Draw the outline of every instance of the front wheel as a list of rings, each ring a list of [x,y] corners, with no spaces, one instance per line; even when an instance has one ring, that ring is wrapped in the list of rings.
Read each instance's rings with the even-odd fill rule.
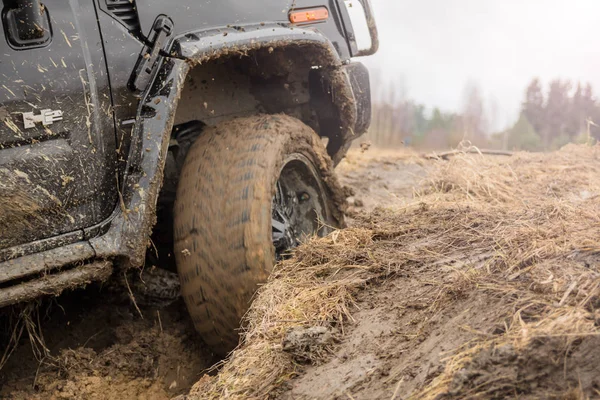
[[[333,172],[333,168],[319,137],[314,131],[297,119],[283,115],[269,116],[264,115],[232,120],[205,130],[191,148],[186,158],[180,178],[174,210],[175,255],[185,301],[196,328],[208,345],[218,354],[225,354],[237,345],[239,338],[237,330],[258,285],[266,281],[276,261],[306,238],[315,234],[324,235],[332,228],[343,224],[342,210],[345,199]]]

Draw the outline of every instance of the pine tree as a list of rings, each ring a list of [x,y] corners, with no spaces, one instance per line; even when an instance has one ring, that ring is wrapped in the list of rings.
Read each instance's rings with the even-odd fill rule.
[[[568,141],[567,122],[569,119],[570,103],[571,101],[569,95],[571,84],[569,81],[563,81],[558,79],[550,82],[548,96],[545,108],[545,117],[546,127],[540,132],[543,142],[545,148],[549,148],[552,143],[557,141],[563,143],[566,137]]]
[[[541,86],[539,79],[535,78],[529,85],[526,90],[525,99],[522,106],[522,111],[525,117],[533,127],[536,132],[541,133],[547,130],[547,125],[545,119],[545,101]]]
[[[586,113],[585,109],[583,93],[583,89],[580,82],[578,82],[576,89],[570,100],[569,108],[569,112],[566,123],[566,131],[571,141],[581,133],[585,126]]]
[[[542,149],[542,142],[540,137],[533,126],[529,121],[524,112],[522,112],[518,120],[508,133],[508,146],[512,149],[532,151],[538,151]]]

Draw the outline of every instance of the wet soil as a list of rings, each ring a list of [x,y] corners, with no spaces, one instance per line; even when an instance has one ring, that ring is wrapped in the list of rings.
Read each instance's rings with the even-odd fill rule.
[[[393,209],[401,208],[412,201],[416,190],[427,176],[429,167],[427,161],[408,149],[395,151],[372,149],[363,152],[357,149],[352,149],[344,160],[340,163],[336,169],[341,184],[351,188],[354,194],[349,200],[350,211],[370,211],[377,207]]]
[[[363,399],[400,399],[423,387],[442,372],[441,361],[446,353],[477,336],[476,332],[490,332],[495,328],[493,311],[486,316],[473,311],[484,307],[492,300],[479,292],[464,296],[453,302],[441,312],[435,306],[439,299],[440,289],[430,281],[440,279],[439,271],[421,271],[419,275],[394,278],[379,285],[373,285],[359,295],[356,304],[358,311],[353,314],[354,324],[350,325],[343,339],[331,357],[321,364],[305,367],[297,379],[291,381],[288,389],[281,397],[285,399],[342,399],[346,398]],[[467,326],[472,332],[465,332]]]
[[[235,351],[215,377],[205,376],[193,389],[187,400],[212,398],[353,399],[591,399],[600,396],[600,352],[597,347],[600,335],[600,249],[595,239],[599,234],[600,187],[597,183],[600,147],[568,146],[552,154],[515,154],[509,160],[461,154],[451,161],[433,164],[413,158],[376,152],[352,154],[338,169],[342,182],[354,186],[350,228],[300,247],[292,258],[281,263],[280,269],[258,294],[248,315],[249,327],[242,347]]]
[[[86,289],[75,291],[41,304],[36,312],[31,315],[31,320],[41,329],[24,333],[19,345],[0,373],[0,399],[168,399],[188,391],[204,370],[216,361],[199,339],[187,315],[182,300],[162,309],[139,307],[144,319],[127,299],[97,285]],[[3,323],[7,326],[8,316],[4,315]],[[5,313],[15,313],[17,309],[10,309]]]

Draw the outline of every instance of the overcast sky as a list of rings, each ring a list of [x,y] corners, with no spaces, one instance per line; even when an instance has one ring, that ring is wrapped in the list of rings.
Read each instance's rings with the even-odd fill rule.
[[[600,94],[600,0],[371,0],[377,17],[381,44],[380,53],[363,61],[372,69],[378,69],[386,80],[393,80],[404,86],[408,97],[426,105],[430,108],[436,106],[448,111],[458,111],[462,108],[464,88],[467,82],[475,82],[480,86],[488,106],[495,100],[497,106],[496,129],[502,128],[516,119],[526,86],[533,77],[540,77],[544,83],[558,77],[591,82],[596,90]]]

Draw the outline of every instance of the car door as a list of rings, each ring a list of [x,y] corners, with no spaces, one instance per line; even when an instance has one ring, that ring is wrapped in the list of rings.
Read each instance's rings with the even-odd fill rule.
[[[117,197],[115,135],[109,84],[94,4],[91,0],[10,0],[3,0],[2,21],[3,29],[0,48],[0,250],[92,226],[109,217],[115,206]]]

